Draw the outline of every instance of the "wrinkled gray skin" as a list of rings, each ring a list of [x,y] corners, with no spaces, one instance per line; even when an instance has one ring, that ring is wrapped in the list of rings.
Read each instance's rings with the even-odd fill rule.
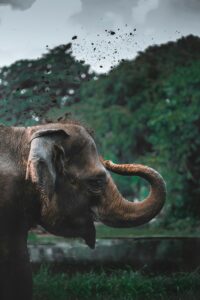
[[[56,123],[25,128],[21,127],[10,127],[0,126],[0,186],[1,190],[0,201],[0,300],[30,300],[32,287],[31,273],[27,249],[27,234],[29,229],[37,224],[42,225],[45,229],[54,234],[66,237],[81,237],[92,249],[95,244],[95,233],[94,220],[99,220],[110,226],[119,227],[127,227],[139,225],[149,221],[159,212],[163,205],[165,198],[165,185],[161,176],[154,170],[141,165],[123,165],[124,169],[120,171],[117,164],[116,172],[128,175],[140,175],[151,183],[151,193],[145,200],[139,203],[132,203],[123,198],[119,192],[106,168],[114,171],[114,164],[100,160],[94,140],[88,131],[83,127],[75,123]]]

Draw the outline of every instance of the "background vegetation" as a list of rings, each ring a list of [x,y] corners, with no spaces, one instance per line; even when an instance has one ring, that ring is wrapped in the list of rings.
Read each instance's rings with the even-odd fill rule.
[[[185,229],[188,225],[196,226],[200,213],[200,159],[199,155],[200,141],[200,38],[193,36],[189,36],[174,42],[170,42],[164,45],[150,47],[143,53],[139,53],[135,60],[129,61],[123,61],[109,73],[101,75],[91,72],[90,67],[82,61],[76,61],[71,52],[71,45],[62,45],[51,50],[40,59],[19,61],[8,67],[3,67],[0,72],[0,122],[9,125],[29,125],[41,122],[69,117],[81,120],[85,124],[92,128],[101,153],[104,157],[120,163],[137,162],[148,164],[160,171],[167,183],[168,199],[162,218],[163,225],[170,228],[179,227]],[[138,198],[143,197],[147,192],[145,182],[137,178],[130,178],[115,176],[121,190],[126,196]]]

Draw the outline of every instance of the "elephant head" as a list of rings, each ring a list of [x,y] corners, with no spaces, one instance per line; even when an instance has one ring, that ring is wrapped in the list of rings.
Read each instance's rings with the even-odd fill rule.
[[[135,226],[146,223],[158,214],[162,207],[165,199],[166,194],[165,183],[161,176],[154,170],[150,168],[139,164],[121,165],[116,165],[109,161],[104,161],[99,155],[93,138],[89,132],[83,126],[73,123],[57,124],[59,123],[33,127],[30,132],[30,150],[27,164],[26,175],[26,179],[30,181],[38,192],[40,205],[39,222],[45,229],[55,234],[67,237],[82,237],[90,247],[94,247],[95,243],[95,232],[94,221],[98,220],[110,226],[117,227],[128,227]],[[118,190],[108,170],[124,175],[135,175],[140,176],[147,180],[151,186],[151,191],[149,196],[141,202],[130,202],[123,197]]]

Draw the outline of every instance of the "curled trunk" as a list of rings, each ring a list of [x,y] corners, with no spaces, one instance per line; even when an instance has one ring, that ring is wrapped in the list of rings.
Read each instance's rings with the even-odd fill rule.
[[[104,166],[109,170],[116,173],[123,175],[129,175],[139,176],[143,178],[149,182],[151,187],[150,193],[147,198],[140,202],[135,203],[127,200],[121,195],[111,177],[109,175],[108,184],[105,193],[103,201],[98,209],[98,215],[101,221],[107,225],[114,227],[130,227],[140,225],[145,223],[149,221],[153,218],[159,213],[162,208],[165,201],[166,195],[166,188],[165,183],[162,177],[158,172],[153,169],[143,165],[137,164],[123,164],[121,165],[115,164],[110,161],[103,161]]]

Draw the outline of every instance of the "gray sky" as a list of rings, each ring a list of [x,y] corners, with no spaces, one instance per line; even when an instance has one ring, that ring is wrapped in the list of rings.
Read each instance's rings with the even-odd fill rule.
[[[71,0],[0,0],[0,66],[7,65],[19,59],[34,58],[40,57],[46,51],[46,44],[51,48],[72,41],[72,36],[77,35],[77,39],[73,40],[73,47],[74,55],[79,59],[83,59],[93,67],[97,71],[108,71],[110,66],[118,63],[119,59],[134,58],[138,51],[142,51],[148,46],[154,44],[158,44],[179,38],[186,35],[191,34],[200,36],[200,0]]]

